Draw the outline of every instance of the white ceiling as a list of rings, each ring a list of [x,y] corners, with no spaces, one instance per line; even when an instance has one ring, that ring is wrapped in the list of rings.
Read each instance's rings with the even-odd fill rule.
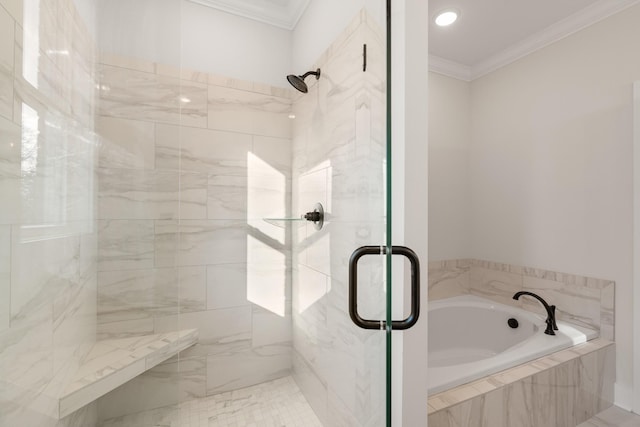
[[[252,19],[289,30],[293,29],[311,0],[189,0],[189,1],[218,9],[230,13]]]
[[[449,27],[438,27],[431,21],[429,28],[429,44],[430,66],[432,70],[466,80],[472,80],[624,9],[640,2],[640,0],[428,0],[431,18],[444,9],[454,8],[461,12],[458,21]],[[311,0],[188,0],[289,30],[293,29]]]
[[[438,71],[460,78],[471,80],[500,67],[533,51],[560,39],[638,2],[638,0],[455,0],[429,0],[431,20],[440,10],[454,8],[461,12],[458,21],[449,27],[440,27],[430,23],[429,34],[430,65]]]

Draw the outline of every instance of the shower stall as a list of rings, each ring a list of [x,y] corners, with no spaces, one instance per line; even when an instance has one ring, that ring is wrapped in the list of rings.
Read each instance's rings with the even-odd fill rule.
[[[418,318],[419,302],[419,258],[426,259],[426,141],[426,6],[419,1],[352,0],[346,1],[304,0],[0,0],[0,253],[0,426],[84,427],[99,426],[375,426],[426,425],[426,319]]]

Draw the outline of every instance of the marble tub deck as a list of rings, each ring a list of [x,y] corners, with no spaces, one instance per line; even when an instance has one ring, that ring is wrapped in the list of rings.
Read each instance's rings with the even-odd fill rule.
[[[590,412],[592,416],[610,406],[613,401],[613,380],[615,376],[615,369],[613,365],[614,343],[599,338],[549,355],[466,384],[429,396],[428,405],[429,423],[435,426],[444,426],[457,425],[469,416],[469,408],[479,405],[483,408],[482,412],[499,417],[491,420],[476,421],[481,425],[506,425],[503,416],[518,418],[518,413],[501,414],[505,408],[501,399],[508,398],[507,393],[518,389],[515,383],[521,382],[529,384],[536,377],[545,384],[552,381],[551,377],[542,379],[538,375],[548,375],[548,370],[560,368],[560,365],[567,366],[584,357],[590,357],[588,375],[596,375],[592,370],[597,368],[600,357],[603,363],[602,382],[592,378],[586,385],[590,388],[586,391],[590,401],[584,403],[585,407],[581,409],[570,405],[572,412],[586,414]],[[554,414],[538,414],[532,418],[543,418]],[[528,419],[529,410],[523,407],[523,417]],[[495,408],[484,407],[489,401]],[[563,376],[569,379],[570,372]],[[582,418],[573,424],[586,420]],[[557,409],[562,413],[566,408]],[[575,415],[570,413],[569,418]],[[596,354],[596,358],[591,357]]]

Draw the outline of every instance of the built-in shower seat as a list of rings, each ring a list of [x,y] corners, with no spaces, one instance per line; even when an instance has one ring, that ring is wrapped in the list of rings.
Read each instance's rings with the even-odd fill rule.
[[[198,332],[195,328],[173,332],[151,335],[100,341],[96,342],[85,358],[83,363],[59,400],[58,418],[62,418],[90,403],[114,389],[196,343],[198,339]]]

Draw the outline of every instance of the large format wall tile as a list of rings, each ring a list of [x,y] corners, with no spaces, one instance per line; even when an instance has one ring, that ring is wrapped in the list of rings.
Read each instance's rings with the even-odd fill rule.
[[[252,143],[252,135],[230,131],[226,132],[213,130],[158,124],[156,134],[156,168],[208,173],[209,174],[235,176],[246,176],[247,171],[247,156],[251,149]]]
[[[239,132],[256,135],[286,138],[290,138],[290,123],[289,114],[291,110],[290,100],[283,98],[219,86],[209,86],[209,129]]]
[[[207,378],[206,394],[242,387],[288,374],[291,369],[291,277],[287,274],[290,237],[287,224],[262,219],[288,217],[291,187],[290,90],[276,90],[258,85],[209,77],[139,60],[103,55],[99,128],[101,133],[99,205],[100,230],[99,235],[98,335],[103,338],[125,337],[192,327],[199,329],[199,343],[180,355],[180,360],[207,360],[199,373]],[[121,413],[143,409],[129,404],[132,387],[106,399],[100,410],[114,412],[118,402],[125,401]],[[139,382],[138,389],[153,388],[152,382]],[[185,96],[192,102],[178,104]],[[183,396],[173,396],[175,404]],[[208,126],[212,117],[217,124]],[[170,365],[158,369],[171,370]],[[178,362],[173,358],[166,365]]]
[[[471,260],[454,260],[448,261],[429,262],[428,267],[428,284],[429,300],[432,301],[439,299],[457,296],[468,293],[469,291]]]
[[[599,329],[601,322],[600,316],[601,310],[600,290],[591,288],[578,286],[532,277],[523,276],[523,290],[535,293],[539,295],[551,304],[556,305],[557,314],[558,318],[573,323],[591,328]],[[536,301],[527,300],[522,302],[526,309],[544,314],[544,308]]]
[[[95,99],[94,32],[80,17],[73,2],[24,2],[20,0],[0,0],[0,192],[3,201],[0,216],[0,425],[14,426],[69,427],[73,425],[95,425],[96,413],[95,404],[59,421],[58,399],[96,337],[96,217],[97,196],[95,174],[98,146],[94,126]]]
[[[251,306],[211,310],[183,314],[179,316],[167,316],[155,318],[155,333],[161,333],[179,329],[199,329],[199,340],[197,344],[181,353],[181,357],[195,357],[222,352],[226,349],[236,347],[236,344],[246,342],[251,336],[252,327],[251,320]]]
[[[207,267],[207,309],[226,308],[244,306],[249,304],[247,297],[247,269],[246,264],[242,263],[230,264],[212,265]]]
[[[469,293],[481,296],[495,301],[520,307],[544,315],[544,308],[534,299],[524,296],[517,301],[512,298],[517,291],[528,291],[538,294],[550,304],[556,305],[556,312],[559,319],[598,330],[602,338],[614,340],[614,311],[615,285],[613,281],[546,270],[472,259],[470,260],[454,260],[429,262],[429,283],[430,299],[437,299]]]
[[[9,226],[0,226],[0,331],[1,331],[9,327],[10,321],[10,277],[11,263],[10,259],[11,253],[11,230]]]
[[[154,243],[155,237],[153,220],[99,220],[98,265],[99,271],[143,269],[154,268]],[[174,265],[170,262],[169,266]]]
[[[170,268],[139,270],[121,270],[100,272],[98,276],[100,283],[100,288],[98,294],[98,314],[101,323],[128,320],[141,319],[183,312],[198,311],[204,309],[206,304],[206,272],[204,267],[186,267],[184,268]]]
[[[96,129],[101,139],[99,164],[100,168],[120,168],[153,169],[155,162],[155,124],[150,122],[102,116],[98,116],[96,125]]]
[[[10,15],[2,8],[0,8],[0,116],[10,120],[12,119],[13,109],[13,80],[14,58],[14,22]]]
[[[147,219],[178,219],[179,200],[178,194],[179,188],[179,178],[177,172],[169,171],[152,171],[128,169],[101,169],[99,171],[99,211],[100,219],[124,219],[128,220]]]
[[[238,263],[247,262],[247,234],[246,223],[239,221],[232,221],[214,220],[208,221],[186,220],[178,224],[173,221],[156,221],[155,230],[156,241],[155,252],[156,266],[168,266],[177,265],[181,266]]]
[[[282,344],[250,348],[246,348],[236,352],[225,352],[218,354],[212,354],[207,357],[207,394],[213,394],[245,387],[289,375],[291,368],[291,345]]]
[[[101,93],[100,113],[106,116],[118,117],[177,124],[185,126],[207,127],[207,86],[202,84],[169,77],[106,65],[100,67]]]
[[[0,193],[3,197],[3,202],[0,208],[0,224],[10,224],[21,220],[22,205],[21,194],[22,185],[21,178],[21,163],[22,159],[21,146],[22,136],[20,127],[7,119],[0,117]]]

